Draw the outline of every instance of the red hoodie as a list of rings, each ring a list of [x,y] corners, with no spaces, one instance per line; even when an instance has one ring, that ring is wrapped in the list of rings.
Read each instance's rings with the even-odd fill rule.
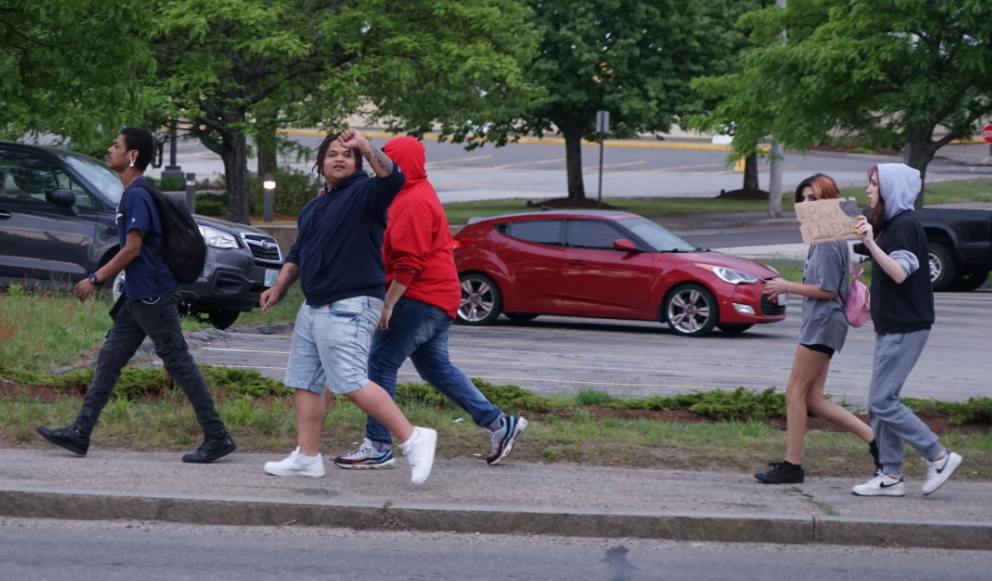
[[[450,228],[437,194],[427,179],[425,167],[425,147],[413,137],[398,137],[387,142],[383,150],[402,170],[406,177],[405,185],[388,209],[388,223],[384,236],[383,250],[388,289],[393,280],[409,287],[404,296],[436,306],[444,310],[450,317],[455,318],[461,302],[461,289],[453,255],[453,242]]]

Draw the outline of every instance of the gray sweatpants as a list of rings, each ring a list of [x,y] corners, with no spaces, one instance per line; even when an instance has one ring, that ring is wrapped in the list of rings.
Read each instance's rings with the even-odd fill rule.
[[[879,459],[885,474],[900,474],[903,460],[903,440],[931,459],[944,450],[937,437],[916,415],[900,402],[899,397],[906,380],[920,356],[928,338],[929,330],[904,334],[876,334],[873,372],[869,392],[869,415],[879,451]]]

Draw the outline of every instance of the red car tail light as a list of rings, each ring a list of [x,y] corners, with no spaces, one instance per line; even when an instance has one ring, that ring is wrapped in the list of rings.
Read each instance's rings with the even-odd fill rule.
[[[466,238],[467,237],[453,236],[453,250],[456,250],[466,248],[470,246],[476,242],[476,239]]]

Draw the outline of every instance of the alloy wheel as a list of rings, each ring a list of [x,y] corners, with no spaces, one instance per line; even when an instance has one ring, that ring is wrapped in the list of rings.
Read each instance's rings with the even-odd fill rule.
[[[487,282],[477,278],[467,278],[461,282],[462,296],[458,316],[469,323],[479,323],[490,317],[494,310],[496,301],[496,295],[491,285]]]

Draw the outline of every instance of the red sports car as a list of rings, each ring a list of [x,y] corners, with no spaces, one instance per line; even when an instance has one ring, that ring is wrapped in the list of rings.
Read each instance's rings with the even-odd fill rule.
[[[726,333],[741,333],[755,324],[779,322],[785,318],[785,297],[764,297],[762,279],[779,276],[775,270],[759,263],[695,247],[654,222],[629,213],[609,211],[549,211],[470,220],[455,236],[455,258],[462,285],[462,300],[457,322],[472,325],[492,324],[502,312],[513,321],[529,321],[543,314],[667,322],[676,333],[702,337],[717,327]]]

